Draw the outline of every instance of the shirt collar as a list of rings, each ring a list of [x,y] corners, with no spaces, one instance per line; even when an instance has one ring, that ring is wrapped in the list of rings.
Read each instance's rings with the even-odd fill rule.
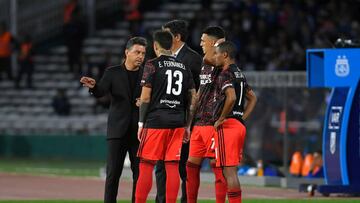
[[[178,55],[181,49],[184,47],[185,43],[183,43],[182,46],[177,49],[172,55],[172,56],[176,58]]]

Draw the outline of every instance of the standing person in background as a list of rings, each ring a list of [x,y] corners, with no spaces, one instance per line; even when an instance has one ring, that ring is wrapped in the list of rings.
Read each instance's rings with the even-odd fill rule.
[[[32,76],[34,71],[33,56],[34,55],[33,48],[34,50],[33,45],[30,35],[25,35],[24,40],[21,44],[20,47],[20,51],[18,59],[20,66],[20,68],[17,75],[15,83],[15,87],[17,88],[21,87],[19,86],[23,74],[27,74],[27,85],[28,89],[33,87],[32,80]]]
[[[213,126],[216,121],[212,113],[216,103],[214,102],[215,89],[214,84],[219,72],[219,68],[215,67],[214,59],[215,53],[215,45],[221,41],[225,41],[225,32],[220,26],[209,26],[203,30],[200,44],[204,53],[204,60],[200,75],[200,87],[197,95],[197,99],[196,103],[197,105],[193,128],[191,133],[189,158],[186,164],[187,176],[187,183],[188,203],[193,203],[197,201],[198,192],[200,183],[200,170],[202,161],[206,158],[210,158],[210,164],[215,176],[215,194],[217,203],[224,203],[226,198],[226,182],[223,176],[221,167],[215,167],[215,154],[214,141],[216,132]]]
[[[76,79],[81,75],[82,71],[82,54],[83,42],[86,36],[87,32],[86,24],[84,23],[79,9],[72,11],[72,15],[69,22],[65,24],[63,29],[65,39],[65,43],[67,48],[67,58],[70,72],[74,74],[74,78],[76,78]]]
[[[183,139],[188,136],[190,129],[192,108],[194,104],[195,89],[191,71],[182,63],[174,58],[171,51],[173,36],[169,31],[158,31],[154,33],[153,37],[154,43],[153,45],[157,58],[148,61],[145,66],[142,82],[142,91],[140,101],[140,106],[139,129],[138,135],[140,140],[140,145],[138,155],[141,159],[140,164],[140,172],[138,184],[136,190],[136,203],[145,203],[152,186],[152,175],[154,166],[158,160],[163,160],[165,165],[166,175],[166,203],[175,203],[177,198],[180,183],[179,170],[179,163]]]
[[[127,42],[125,52],[125,60],[123,64],[116,66],[109,67],[104,74],[99,82],[92,78],[88,77],[82,77],[80,81],[83,85],[89,88],[91,93],[96,97],[101,97],[108,93],[111,95],[111,101],[108,119],[107,138],[108,151],[107,156],[107,164],[104,203],[116,203],[119,182],[122,172],[126,153],[129,153],[129,157],[131,162],[131,169],[133,173],[133,184],[132,203],[134,200],[136,184],[139,172],[139,160],[136,156],[139,144],[137,137],[139,110],[137,103],[141,93],[140,81],[142,74],[142,65],[144,60],[146,47],[147,43],[145,39],[140,37],[134,37]]]
[[[14,45],[15,41],[14,37],[11,34],[7,29],[6,24],[3,22],[1,22],[0,25],[0,81],[2,78],[2,72],[6,72],[9,80],[12,80],[13,78],[12,72],[11,57],[13,47],[12,46]]]
[[[324,177],[323,168],[323,164],[322,153],[321,151],[317,151],[313,153],[313,161],[311,165],[309,173],[307,177],[312,178],[320,178]]]
[[[130,34],[133,35],[138,35],[140,34],[141,26],[142,15],[139,9],[140,4],[141,2],[141,0],[126,0],[125,3],[126,6],[125,7],[126,14],[125,15],[125,20],[129,22],[129,26]]]
[[[62,89],[58,89],[55,96],[53,97],[52,102],[52,106],[54,110],[55,113],[60,116],[69,116],[71,112],[71,105],[66,93],[66,89],[60,88]]]
[[[193,77],[196,89],[197,90],[199,86],[199,75],[201,67],[202,60],[200,55],[189,47],[185,42],[186,42],[188,35],[188,31],[187,22],[183,20],[174,20],[168,22],[164,24],[162,28],[172,33],[174,37],[173,36],[172,49],[171,47],[172,56],[181,62],[189,69],[190,69]],[[166,175],[164,163],[163,161],[158,161],[155,170],[157,191],[156,200],[157,203],[165,203],[165,189]],[[187,197],[186,194],[186,162],[188,158],[189,148],[189,144],[187,138],[182,145],[180,162],[179,163],[179,171],[182,182],[181,187],[182,191],[181,202],[186,202]]]
[[[242,196],[240,184],[237,173],[237,166],[241,163],[244,142],[245,140],[246,130],[244,122],[252,112],[255,106],[257,99],[255,94],[246,81],[246,79],[240,68],[235,64],[236,50],[236,46],[232,42],[226,41],[219,44],[216,48],[215,59],[215,65],[222,69],[216,80],[215,87],[215,96],[214,94],[215,105],[213,109],[213,115],[216,119],[214,126],[217,131],[215,135],[216,165],[222,168],[227,185],[227,192],[229,203],[241,203]]]
[[[74,11],[75,12],[79,12],[80,11],[80,7],[78,1],[79,0],[69,0],[67,4],[65,5],[64,12],[63,21],[64,19],[64,25],[65,25],[71,21],[73,16]]]

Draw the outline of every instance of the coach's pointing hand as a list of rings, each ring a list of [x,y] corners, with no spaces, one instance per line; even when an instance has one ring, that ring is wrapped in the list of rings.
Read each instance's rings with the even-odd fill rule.
[[[94,87],[96,83],[95,79],[88,77],[82,77],[80,80],[80,81],[83,85],[84,86],[90,88],[94,88]]]

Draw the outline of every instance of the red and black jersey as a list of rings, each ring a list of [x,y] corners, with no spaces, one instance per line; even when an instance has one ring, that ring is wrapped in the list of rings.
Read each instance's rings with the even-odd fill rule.
[[[213,125],[216,120],[214,120],[213,113],[213,109],[215,104],[214,95],[215,88],[214,83],[215,79],[218,74],[220,70],[220,69],[214,67],[214,66],[203,64],[199,77],[200,78],[199,95],[199,102],[197,110],[195,116],[195,125],[200,126]]]
[[[150,60],[145,64],[143,76],[141,81],[141,85],[152,89],[150,105],[145,120],[145,127],[150,128],[176,128],[185,126],[186,118],[186,109],[188,102],[188,91],[195,88],[191,72],[185,65],[174,58],[175,57],[162,55],[154,59]]]
[[[215,84],[215,93],[214,97],[216,101],[213,111],[213,115],[216,120],[220,117],[226,98],[225,93],[226,88],[235,88],[236,100],[234,106],[232,110],[226,118],[235,118],[243,123],[242,117],[244,112],[245,98],[247,91],[251,90],[251,88],[246,81],[245,76],[237,65],[231,64],[227,69],[222,71],[217,78]]]

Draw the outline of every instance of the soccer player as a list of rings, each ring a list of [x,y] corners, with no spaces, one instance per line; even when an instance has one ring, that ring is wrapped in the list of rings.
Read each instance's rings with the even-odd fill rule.
[[[190,129],[192,108],[195,101],[195,89],[191,71],[182,63],[178,61],[172,56],[171,49],[173,38],[172,34],[168,31],[156,31],[153,36],[154,44],[154,48],[157,58],[148,61],[145,66],[143,77],[141,82],[142,90],[140,101],[139,131],[138,136],[140,140],[140,144],[138,152],[140,159],[140,173],[136,190],[136,203],[145,203],[152,186],[152,172],[157,160],[164,160],[166,173],[166,203],[176,202],[180,182],[179,171],[179,162],[184,133],[189,133]]]
[[[187,39],[188,35],[188,26],[186,21],[182,20],[173,20],[166,23],[162,26],[162,29],[169,31],[173,34],[173,41],[171,50],[173,55],[177,60],[181,62],[189,69],[190,69],[193,77],[196,89],[197,90],[199,86],[199,75],[201,67],[202,61],[202,57],[198,53],[193,50],[185,43]],[[181,192],[182,190],[181,201],[183,203],[187,203],[186,186],[186,163],[188,159],[189,149],[189,139],[185,139],[182,145],[181,154],[179,165],[179,170],[181,181]],[[165,203],[165,186],[166,176],[164,162],[162,161],[158,161],[155,167],[156,182],[157,190],[156,199],[156,203]]]
[[[189,156],[186,168],[187,168],[187,203],[197,202],[198,191],[200,182],[200,171],[201,163],[205,157],[212,159],[211,164],[212,169],[215,175],[215,186],[216,202],[225,202],[226,196],[226,183],[222,173],[222,169],[215,166],[215,156],[214,135],[216,132],[213,126],[216,120],[215,121],[212,114],[215,103],[213,99],[214,93],[214,87],[213,82],[216,76],[220,71],[212,65],[214,62],[215,45],[217,41],[225,40],[225,32],[221,27],[215,26],[211,26],[204,29],[201,38],[201,44],[204,54],[203,66],[200,75],[200,87],[197,96],[198,100],[197,105],[198,106],[195,117],[195,121],[190,140],[190,149]]]
[[[230,203],[237,203],[241,202],[241,189],[239,180],[237,174],[237,167],[241,160],[246,131],[244,124],[244,120],[246,120],[254,109],[257,99],[255,94],[247,83],[244,75],[240,69],[235,63],[236,47],[232,42],[226,41],[221,43],[216,47],[215,58],[215,65],[221,68],[222,70],[215,83],[215,97],[216,103],[213,116],[217,119],[214,126],[217,130],[217,134],[215,135],[216,165],[222,167],[227,184],[227,194]]]

